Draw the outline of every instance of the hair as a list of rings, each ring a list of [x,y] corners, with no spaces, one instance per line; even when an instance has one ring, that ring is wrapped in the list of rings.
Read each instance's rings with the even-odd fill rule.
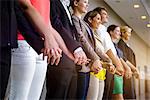
[[[121,36],[121,38],[123,33],[127,32],[127,30],[131,30],[132,32],[132,29],[130,27],[126,26],[121,26],[120,28]]]
[[[74,3],[75,1],[79,2],[81,0],[70,0],[70,5],[72,8],[73,10],[75,6],[74,7]]]
[[[119,26],[112,24],[114,25],[110,25],[107,29],[107,31],[110,35],[110,32],[115,30],[115,28],[119,27]]]
[[[93,19],[97,14],[100,14],[96,11],[90,11],[85,15],[84,20],[86,22],[90,25],[92,23],[89,22],[89,18]]]
[[[118,26],[119,28],[119,26],[113,24],[109,26],[108,25],[107,31],[111,37],[111,35],[110,32],[115,30]]]
[[[93,9],[93,11],[97,11],[97,12],[101,13],[102,10],[105,10],[107,13],[107,9],[103,7],[95,7],[97,8]]]

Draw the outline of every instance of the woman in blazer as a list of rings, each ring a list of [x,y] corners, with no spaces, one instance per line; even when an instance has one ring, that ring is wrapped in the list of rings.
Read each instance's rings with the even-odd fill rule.
[[[79,99],[85,100],[85,97],[86,99],[89,84],[90,70],[94,72],[94,73],[98,73],[102,68],[102,66],[100,62],[100,59],[104,60],[109,62],[109,58],[103,53],[101,49],[97,49],[95,45],[95,39],[93,35],[93,31],[92,30],[87,23],[83,21],[81,17],[83,16],[83,14],[87,12],[88,4],[88,0],[72,0],[71,5],[73,9],[73,13],[72,18],[74,24],[77,30],[77,32],[76,37],[77,41],[81,42],[82,45],[84,50],[87,55],[90,60],[91,58],[91,62],[90,64],[86,66],[82,66],[82,68],[78,73],[77,97]]]

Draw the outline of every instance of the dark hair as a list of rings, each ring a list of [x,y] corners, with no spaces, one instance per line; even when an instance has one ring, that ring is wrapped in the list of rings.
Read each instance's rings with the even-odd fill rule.
[[[95,7],[97,8],[93,9],[93,11],[97,11],[97,12],[101,13],[102,10],[105,10],[107,13],[107,9],[103,7]]]
[[[119,26],[112,24],[114,25],[110,25],[107,29],[107,31],[110,35],[110,31],[114,31],[116,27],[120,27]]]
[[[84,20],[84,21],[88,23],[89,24],[91,24],[88,19],[91,18],[92,19],[98,14],[100,14],[96,11],[90,11],[85,15]]]
[[[81,0],[70,0],[70,5],[72,8],[73,10],[74,8],[74,3],[75,1],[79,2]]]

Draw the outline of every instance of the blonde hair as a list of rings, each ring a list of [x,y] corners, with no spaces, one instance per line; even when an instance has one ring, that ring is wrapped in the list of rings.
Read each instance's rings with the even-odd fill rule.
[[[124,34],[126,32],[128,32],[128,29],[131,33],[132,29],[130,27],[126,26],[122,26],[120,27],[121,37],[123,33]]]

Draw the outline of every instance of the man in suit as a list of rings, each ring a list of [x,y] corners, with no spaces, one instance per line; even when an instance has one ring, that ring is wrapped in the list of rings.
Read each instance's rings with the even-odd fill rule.
[[[58,67],[49,65],[49,68],[47,72],[47,94],[46,99],[64,99],[75,98],[76,94],[76,89],[77,75],[74,62],[67,57],[67,56],[63,54],[63,56],[58,66]],[[71,17],[68,8],[67,10],[67,6],[69,6],[70,2],[69,0],[51,0],[51,6],[50,10],[51,16],[51,21],[52,25],[59,33],[63,39],[66,44],[66,45],[71,52],[74,56],[75,60],[75,63],[80,65],[86,63],[87,59],[87,58],[81,47],[80,43],[75,40],[76,29],[75,28],[72,23]]]
[[[50,60],[50,58],[53,58],[55,64],[58,58],[59,60],[61,56],[59,53],[59,48],[55,39],[54,39],[52,34],[48,34],[50,33],[50,30],[45,29],[45,31],[47,31],[48,32],[42,35],[44,36],[48,35],[48,36],[51,40],[48,41],[45,37],[45,41],[42,40],[40,34],[36,33],[30,23],[28,23],[28,21],[24,16],[22,13],[21,9],[19,9],[19,6],[15,0],[3,0],[1,1],[0,2],[0,7],[1,7],[0,11],[0,15],[4,15],[2,16],[0,16],[1,17],[0,36],[1,40],[0,45],[0,83],[0,99],[4,99],[6,89],[10,72],[11,58],[11,49],[13,48],[17,48],[17,28],[19,28],[19,29],[25,38],[28,42],[37,52],[37,53],[41,53],[42,48],[45,56],[46,54]],[[19,1],[20,3],[23,8],[28,8],[26,7],[32,8],[20,0]],[[41,26],[37,24],[33,21],[35,20],[31,15],[30,17],[34,25],[39,27]],[[27,12],[33,12],[33,10],[35,15],[36,11],[34,10],[29,9]],[[44,29],[40,31],[39,29],[39,32],[44,32]],[[39,16],[37,18],[41,19]],[[59,55],[56,55],[57,52]],[[27,14],[30,15],[32,14]],[[43,49],[44,48],[46,49]]]

